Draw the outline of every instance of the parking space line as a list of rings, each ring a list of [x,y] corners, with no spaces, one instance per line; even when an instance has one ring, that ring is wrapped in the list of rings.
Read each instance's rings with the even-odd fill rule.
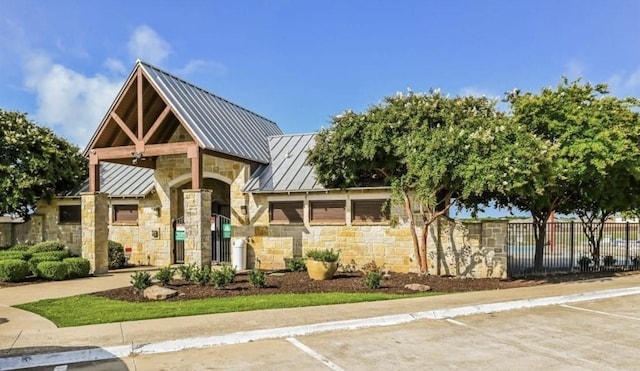
[[[317,360],[321,362],[329,368],[333,370],[340,371],[345,371],[341,367],[330,361],[329,359],[310,348],[296,339],[289,337],[291,338],[286,338],[286,340],[304,352]]]
[[[623,315],[595,310],[584,308],[577,307],[569,305],[563,304],[562,303],[561,307],[577,310],[582,311],[599,314],[609,316],[627,319],[638,321],[640,321],[640,318]]]
[[[68,365],[59,365],[61,366],[57,366],[52,370],[55,371],[67,371],[68,367]]]
[[[453,319],[447,318],[449,319],[445,319],[445,321],[460,326],[467,327],[469,326],[459,321]]]

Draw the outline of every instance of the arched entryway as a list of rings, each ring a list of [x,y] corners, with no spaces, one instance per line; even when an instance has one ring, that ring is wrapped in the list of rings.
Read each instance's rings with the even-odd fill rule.
[[[230,185],[220,180],[212,178],[203,178],[203,189],[211,191],[211,255],[213,264],[230,262],[230,233],[226,233],[226,229],[230,224]],[[184,252],[185,229],[184,224],[184,190],[189,190],[193,187],[191,181],[189,180],[177,186],[171,187],[176,196],[173,201],[175,202],[175,218],[173,219],[172,232],[174,237],[172,254],[173,258],[173,263],[180,264],[185,263]]]

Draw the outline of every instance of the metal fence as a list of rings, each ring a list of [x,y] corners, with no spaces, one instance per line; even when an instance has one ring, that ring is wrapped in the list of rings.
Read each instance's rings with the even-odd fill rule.
[[[545,239],[542,270],[535,271],[534,267],[535,253],[534,223],[510,223],[508,227],[507,240],[507,260],[508,276],[513,277],[519,277],[532,274],[559,273],[569,272],[635,270],[640,269],[640,223],[605,223],[603,230],[598,257],[593,256],[587,237],[583,230],[583,224],[579,222],[556,222],[548,224]]]

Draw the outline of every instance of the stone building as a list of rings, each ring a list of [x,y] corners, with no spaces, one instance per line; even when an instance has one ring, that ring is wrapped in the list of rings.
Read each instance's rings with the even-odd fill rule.
[[[139,60],[84,151],[90,162],[89,177],[81,190],[39,205],[30,222],[12,226],[9,231],[0,223],[0,237],[10,234],[12,242],[59,239],[91,261],[94,273],[106,272],[107,239],[122,243],[131,263],[161,266],[184,263],[209,264],[229,261],[232,243],[243,240],[247,248],[247,266],[268,269],[284,269],[286,259],[303,256],[306,249],[329,248],[341,251],[341,261],[344,268],[358,267],[372,260],[392,271],[404,272],[418,270],[404,209],[394,206],[385,211],[383,206],[390,196],[389,189],[382,187],[341,190],[327,189],[317,183],[313,169],[305,164],[307,150],[314,145],[314,134],[284,135],[276,123]],[[452,275],[505,277],[506,273],[506,226],[500,222],[464,225],[445,218],[432,226],[428,253],[431,272]],[[389,215],[399,215],[399,224],[391,226]]]

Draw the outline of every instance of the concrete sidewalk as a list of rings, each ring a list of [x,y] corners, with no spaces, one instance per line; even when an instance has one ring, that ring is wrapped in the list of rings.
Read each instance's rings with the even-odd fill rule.
[[[135,348],[142,347],[146,344],[189,338],[219,336],[247,331],[265,330],[349,320],[378,318],[382,316],[406,314],[520,300],[563,296],[619,289],[640,288],[640,275],[633,275],[514,289],[463,293],[388,301],[313,307],[283,309],[171,318],[65,328],[57,328],[50,322],[32,314],[8,306],[24,302],[37,300],[47,297],[59,297],[129,285],[130,273],[119,273],[82,280],[59,282],[0,289],[0,318],[7,320],[0,325],[0,357],[11,357],[42,353],[124,346]]]

